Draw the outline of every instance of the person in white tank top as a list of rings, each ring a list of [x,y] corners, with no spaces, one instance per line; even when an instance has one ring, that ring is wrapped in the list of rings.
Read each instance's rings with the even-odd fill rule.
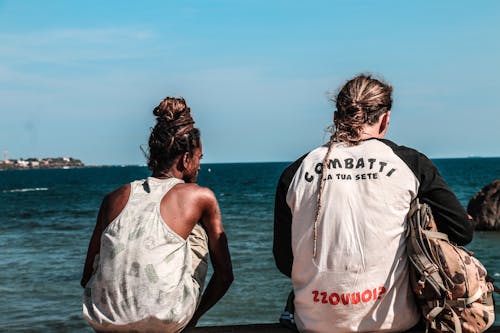
[[[188,326],[195,326],[200,317],[224,295],[233,281],[232,267],[227,241],[222,224],[220,211],[214,194],[210,189],[198,186],[196,182],[202,156],[202,147],[199,130],[194,127],[194,123],[184,99],[167,97],[153,110],[157,123],[150,133],[148,166],[152,171],[152,176],[123,186],[108,194],[103,200],[89,245],[81,282],[84,289],[83,302],[83,316],[97,332],[179,332]],[[207,268],[209,254],[213,268],[213,274],[202,295]]]
[[[431,206],[438,228],[449,235],[449,239],[463,246],[472,240],[473,227],[463,207],[441,177],[437,169],[427,157],[413,149],[397,145],[384,138],[388,129],[392,103],[392,87],[368,75],[360,75],[345,83],[335,100],[337,109],[334,115],[334,130],[329,143],[313,150],[290,165],[281,175],[276,193],[273,252],[278,269],[292,280],[294,297],[290,311],[299,331],[320,333],[337,332],[400,332],[412,328],[420,319],[409,284],[408,259],[406,253],[406,217],[411,201],[417,198]]]

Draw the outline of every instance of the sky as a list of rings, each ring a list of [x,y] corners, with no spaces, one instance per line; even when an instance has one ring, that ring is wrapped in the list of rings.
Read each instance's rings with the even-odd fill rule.
[[[202,133],[204,163],[291,161],[325,142],[329,136],[325,131],[332,121],[334,107],[329,99],[347,80],[360,73],[373,73],[394,86],[394,100],[388,139],[417,149],[432,158],[480,156],[500,156],[500,1],[384,1],[380,0],[282,1],[257,0],[197,1],[0,1],[0,152],[8,151],[8,158],[72,156],[89,165],[146,164],[141,147],[146,147],[150,129],[154,125],[153,108],[166,96],[184,96]]]

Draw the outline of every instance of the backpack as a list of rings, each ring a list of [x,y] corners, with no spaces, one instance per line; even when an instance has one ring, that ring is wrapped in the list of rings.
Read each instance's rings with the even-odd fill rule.
[[[469,251],[450,242],[446,234],[438,232],[429,206],[424,203],[420,204],[417,198],[412,204],[408,215],[409,229],[409,236],[407,240],[407,251],[410,263],[410,282],[418,305],[421,311],[428,330],[435,332],[460,332],[474,333],[483,332],[493,325],[495,313],[493,296],[494,286],[483,265]]]

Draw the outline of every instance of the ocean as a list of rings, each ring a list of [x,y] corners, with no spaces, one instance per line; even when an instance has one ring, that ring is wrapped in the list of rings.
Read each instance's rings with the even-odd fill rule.
[[[120,185],[149,175],[147,168],[137,166],[70,169],[0,171],[0,332],[93,332],[81,317],[81,301],[82,289],[79,284],[88,244],[94,225],[100,203],[104,195]],[[291,287],[289,280],[275,269],[272,252],[274,191],[279,176],[288,163],[240,163],[236,164],[202,164],[198,183],[211,188],[217,196],[222,212],[223,222],[229,241],[235,276],[235,280],[226,296],[200,320],[199,326],[251,323],[268,323],[277,321]],[[500,176],[500,158],[465,158],[461,159],[434,159],[441,173],[465,207],[472,196],[484,186]],[[467,246],[483,263],[491,274],[500,282],[500,232],[476,232],[472,243]],[[496,325],[500,325],[500,312],[497,308]],[[500,298],[496,295],[496,302],[500,305]]]

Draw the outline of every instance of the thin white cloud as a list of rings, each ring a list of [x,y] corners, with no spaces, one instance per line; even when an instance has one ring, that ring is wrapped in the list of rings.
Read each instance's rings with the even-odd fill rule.
[[[103,28],[81,29],[66,29],[13,33],[0,33],[0,60],[5,64],[12,64],[16,65],[30,63],[67,64],[82,61],[103,61],[144,57],[145,52],[142,46],[147,45],[154,39],[154,34],[150,31],[142,29],[136,29],[128,28]]]

